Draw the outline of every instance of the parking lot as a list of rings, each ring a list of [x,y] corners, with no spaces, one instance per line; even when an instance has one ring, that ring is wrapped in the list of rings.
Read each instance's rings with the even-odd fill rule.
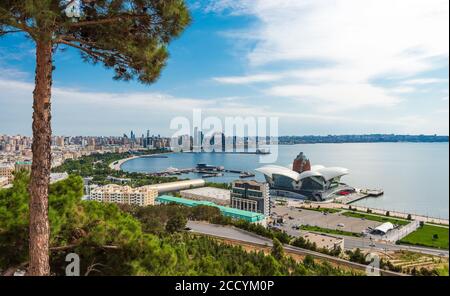
[[[331,229],[337,229],[350,232],[361,233],[366,231],[369,227],[374,228],[382,224],[379,222],[350,217],[343,216],[339,213],[332,213],[324,214],[322,212],[278,205],[270,210],[278,216],[283,216],[284,224],[280,227],[290,234],[298,234],[298,230],[294,230],[292,226],[308,225]]]

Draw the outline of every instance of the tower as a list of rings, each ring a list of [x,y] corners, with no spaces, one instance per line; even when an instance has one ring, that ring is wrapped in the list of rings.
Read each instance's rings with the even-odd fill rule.
[[[309,159],[307,158],[306,157],[303,152],[299,152],[301,153],[294,159],[293,166],[293,170],[299,173],[303,173],[302,172],[311,170],[311,165]]]

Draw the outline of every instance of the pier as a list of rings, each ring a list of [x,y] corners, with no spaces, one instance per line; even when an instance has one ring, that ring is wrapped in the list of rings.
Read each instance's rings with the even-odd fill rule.
[[[343,196],[339,196],[334,199],[334,202],[343,204],[348,205],[357,201],[370,197],[378,197],[384,194],[384,191],[380,189],[356,189],[356,191],[347,195]]]

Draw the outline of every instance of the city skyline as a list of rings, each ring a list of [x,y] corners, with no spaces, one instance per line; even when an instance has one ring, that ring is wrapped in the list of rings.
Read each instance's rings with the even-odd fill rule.
[[[125,128],[138,130],[143,126],[150,126],[155,133],[170,135],[170,120],[176,116],[189,116],[194,108],[201,108],[206,116],[224,117],[251,114],[257,116],[279,116],[279,135],[307,135],[393,133],[400,134],[448,134],[448,1],[397,1],[391,6],[389,1],[372,1],[367,9],[356,1],[338,2],[331,8],[323,1],[284,1],[282,5],[274,1],[191,1],[190,3],[194,21],[184,34],[170,46],[171,57],[158,82],[149,87],[133,82],[113,82],[111,71],[81,63],[78,57],[79,53],[71,49],[64,54],[56,54],[53,108],[53,132],[60,135],[120,135]],[[0,39],[0,132],[10,134],[31,134],[31,96],[34,84],[34,45],[22,35],[11,35]],[[402,15],[401,24],[395,20]]]

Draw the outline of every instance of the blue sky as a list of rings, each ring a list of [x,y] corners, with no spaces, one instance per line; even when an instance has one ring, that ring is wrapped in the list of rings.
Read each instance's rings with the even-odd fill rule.
[[[132,129],[139,134],[148,129],[153,133],[168,135],[174,133],[169,128],[171,119],[177,116],[192,117],[192,109],[201,109],[204,116],[262,116],[279,118],[279,135],[371,133],[448,134],[449,104],[448,84],[449,20],[449,4],[447,0],[335,0],[228,0],[204,1],[188,0],[193,16],[193,23],[182,36],[170,45],[170,59],[158,82],[148,87],[135,82],[118,82],[112,80],[113,73],[100,66],[84,64],[75,50],[57,53],[55,63],[53,98],[53,132],[60,135],[119,135]],[[0,133],[31,135],[32,92],[34,77],[34,44],[20,35],[0,37]]]

